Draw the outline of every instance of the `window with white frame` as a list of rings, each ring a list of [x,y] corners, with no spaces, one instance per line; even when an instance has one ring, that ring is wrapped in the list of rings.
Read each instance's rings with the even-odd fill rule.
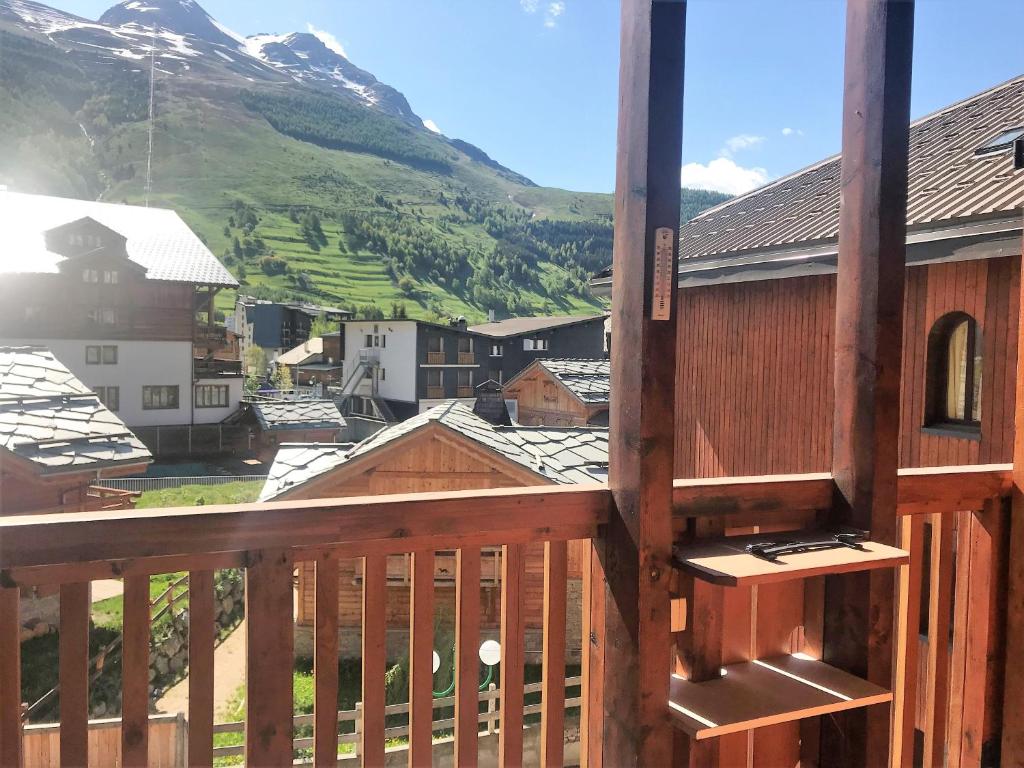
[[[525,338],[523,344],[524,351],[547,351],[549,347],[549,341],[545,338]]]
[[[225,385],[197,385],[195,393],[195,406],[198,408],[217,408],[228,407],[230,398],[229,386]]]
[[[490,349],[490,357],[503,357],[503,345],[500,343],[492,343]]]
[[[93,388],[99,400],[103,405],[111,411],[115,412],[119,410],[119,386],[97,386]]]
[[[145,385],[143,388],[143,410],[174,409],[179,409],[179,386],[175,385]]]

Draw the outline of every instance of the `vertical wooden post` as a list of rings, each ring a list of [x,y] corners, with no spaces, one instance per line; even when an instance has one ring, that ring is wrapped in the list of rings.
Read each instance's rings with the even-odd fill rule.
[[[520,768],[523,762],[524,684],[524,646],[525,624],[524,610],[525,544],[512,544],[503,546],[500,629],[501,660],[500,673],[500,695],[499,768]]]
[[[189,666],[188,689],[188,764],[191,768],[212,768],[214,704],[214,641],[215,637],[214,572],[209,570],[199,571],[189,572]]]
[[[480,632],[481,597],[480,590],[481,568],[481,557],[479,547],[460,548],[456,554],[456,625],[455,704],[455,746],[454,765],[458,768],[474,768],[478,765],[479,661],[478,652]]]
[[[19,587],[0,587],[0,765],[18,768],[22,765],[21,686]]]
[[[315,561],[315,605],[314,680],[315,690],[314,713],[314,765],[336,767],[338,760],[338,697],[339,681],[338,648],[339,574],[338,560],[334,552],[326,552]]]
[[[414,552],[412,558],[413,581],[410,596],[409,711],[409,740],[408,763],[410,768],[431,764],[432,758],[433,694],[433,676],[432,661],[434,633],[434,573],[435,555],[432,550]]]
[[[906,225],[908,145],[914,5],[912,0],[848,0],[847,9],[834,387],[833,473],[836,485],[836,521],[871,530],[873,539],[892,545],[897,542],[896,493]],[[826,582],[823,660],[886,687],[892,686],[895,573],[881,568],[864,574],[827,577]],[[884,765],[890,749],[890,709],[887,705],[847,712],[823,722],[822,753],[830,766]]]
[[[681,0],[623,0],[621,15],[619,105],[613,269],[612,348],[609,482],[615,505],[605,538],[591,556],[602,557],[605,585],[593,584],[592,599],[603,604],[595,609],[604,618],[600,625],[591,621],[602,677],[601,700],[589,702],[603,711],[603,765],[669,765],[672,761],[672,739],[667,712],[671,653],[669,584],[671,543],[671,503],[675,416],[673,399],[676,355],[675,290],[678,244],[686,3]]]
[[[561,767],[564,761],[565,671],[567,594],[567,543],[563,541],[545,542],[544,568],[542,703],[541,744],[541,768]]]
[[[124,577],[123,612],[121,764],[127,768],[144,767],[148,764],[149,720],[150,589],[150,577],[146,575],[133,575]]]
[[[362,728],[360,736],[360,749],[363,759],[362,764],[368,768],[382,768],[385,764],[385,701],[387,584],[386,579],[387,559],[386,555],[367,555],[363,562],[363,623],[362,646],[363,668],[362,693]]]
[[[249,766],[275,766],[290,765],[293,759],[293,585],[291,554],[285,550],[261,550],[250,553],[250,562],[246,570],[245,609],[247,627],[246,644],[246,682],[245,763]]]
[[[75,767],[88,765],[89,638],[90,598],[90,582],[78,582],[60,585],[59,650],[60,758],[61,766]]]
[[[1024,311],[1019,311],[1018,316],[1014,450],[1013,457],[1013,484],[1011,506],[1006,605],[1006,654],[1001,750],[1002,765],[1008,768],[1019,768],[1024,765],[1024,708],[1019,705],[1024,699],[1024,667],[1019,663],[1024,653],[1024,374]],[[1019,282],[1021,294],[1024,295],[1024,258]]]

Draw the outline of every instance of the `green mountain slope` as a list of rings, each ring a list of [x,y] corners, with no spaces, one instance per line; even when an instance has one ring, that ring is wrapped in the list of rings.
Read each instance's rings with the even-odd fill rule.
[[[243,282],[243,291],[267,298],[292,298],[355,308],[366,314],[389,313],[399,303],[412,318],[463,315],[476,321],[493,308],[501,314],[590,312],[603,307],[586,289],[587,276],[610,262],[612,196],[539,187],[487,158],[481,151],[323,91],[296,83],[263,83],[236,76],[201,77],[158,72],[150,203],[176,209]],[[113,67],[106,59],[67,54],[48,40],[0,23],[0,144],[12,151],[0,153],[0,183],[19,190],[139,203],[146,197],[148,70],[138,61]],[[684,190],[684,219],[726,198],[715,193]],[[222,309],[234,299],[223,294]]]

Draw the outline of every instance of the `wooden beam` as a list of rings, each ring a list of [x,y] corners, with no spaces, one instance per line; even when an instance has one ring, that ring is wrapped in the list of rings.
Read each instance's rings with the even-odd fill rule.
[[[589,702],[603,710],[603,763],[610,766],[665,765],[672,763],[672,740],[667,711],[671,648],[669,591],[675,406],[676,296],[675,283],[678,249],[686,4],[681,0],[624,0],[621,5],[620,58],[613,278],[609,488],[615,501],[603,548],[606,587],[591,594],[603,603],[603,626],[595,628],[597,651],[603,654],[602,700]]]
[[[149,720],[150,578],[146,576],[134,576],[124,579],[123,608],[122,686],[121,764],[127,768],[145,768],[148,762]]]
[[[924,532],[924,519],[920,516],[902,518],[900,547],[910,553],[910,562],[899,569],[898,633],[897,638],[897,665],[893,690],[894,696],[893,746],[891,752],[891,768],[910,768],[913,764],[918,677],[918,653],[920,642],[920,620]]]
[[[1024,708],[1020,704],[1024,699],[1024,666],[1019,662],[1024,656],[1024,311],[1020,311],[1017,320],[1017,354],[1015,396],[1013,484],[1009,544],[1009,567],[1007,583],[1006,652],[1005,680],[1001,748],[1002,766],[1017,768],[1024,765]],[[1024,298],[1024,273],[1018,277],[1018,289]]]
[[[833,515],[840,522],[871,530],[874,541],[897,544],[897,481],[906,225],[908,144],[914,5],[912,0],[849,0],[847,6],[836,325],[834,382],[833,475],[837,487]],[[826,578],[823,661],[888,689],[892,685],[895,573],[884,570]],[[822,729],[821,754],[825,765],[862,766],[887,762],[890,748],[890,706],[883,705],[839,714]]]
[[[214,572],[209,570],[197,570],[189,572],[189,666],[188,689],[188,765],[197,768],[211,768],[213,763],[214,679],[214,641],[215,637]]]
[[[338,709],[339,665],[338,658],[339,568],[337,558],[331,553],[326,553],[315,561],[315,601],[314,680],[315,690],[314,713],[314,765],[336,767],[338,760]]]
[[[0,588],[0,765],[18,768],[22,765],[21,684],[20,629],[19,594],[18,588]]]
[[[932,515],[931,537],[928,618],[928,645],[926,691],[926,721],[924,731],[923,765],[929,768],[943,768],[945,756],[950,675],[950,649],[949,644],[954,573],[954,525],[956,513]]]
[[[246,681],[245,764],[251,766],[274,766],[291,765],[293,758],[293,593],[292,564],[287,552],[279,550],[252,552],[250,563],[246,570],[245,600],[246,632]]]

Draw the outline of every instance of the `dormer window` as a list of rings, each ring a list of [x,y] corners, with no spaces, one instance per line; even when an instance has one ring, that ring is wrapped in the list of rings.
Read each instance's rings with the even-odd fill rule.
[[[984,155],[1004,151],[1012,148],[1015,141],[1024,139],[1024,127],[1017,127],[1011,129],[1005,130],[982,145],[975,150],[975,155]]]

